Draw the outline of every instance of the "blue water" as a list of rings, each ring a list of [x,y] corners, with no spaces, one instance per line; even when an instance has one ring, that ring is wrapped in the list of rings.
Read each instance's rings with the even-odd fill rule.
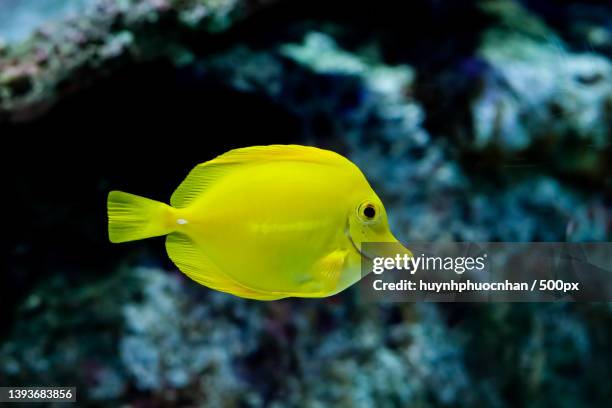
[[[77,15],[85,10],[86,6],[97,0],[0,0],[0,39],[9,42],[18,42],[28,37],[33,31],[44,23],[58,21],[70,15]]]

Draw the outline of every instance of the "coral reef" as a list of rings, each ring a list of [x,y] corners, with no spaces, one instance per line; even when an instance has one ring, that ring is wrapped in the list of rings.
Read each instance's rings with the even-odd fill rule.
[[[488,64],[489,69],[482,77],[482,89],[471,106],[474,131],[472,144],[477,150],[493,146],[503,150],[518,151],[527,149],[537,144],[540,154],[547,154],[551,157],[564,157],[554,164],[566,172],[589,171],[599,168],[596,162],[604,162],[608,153],[612,119],[610,108],[612,101],[612,65],[607,58],[592,52],[577,53],[569,50],[562,40],[539,20],[528,15],[514,3],[498,1],[497,7],[489,7],[499,14],[502,25],[486,32],[478,55]]]
[[[101,0],[94,3],[88,12],[63,23],[41,27],[26,41],[0,45],[0,122],[7,120],[27,120],[41,114],[62,95],[82,88],[95,79],[108,74],[122,65],[164,57],[180,63],[190,58],[190,51],[185,45],[185,37],[194,32],[218,32],[257,9],[258,2],[234,0],[188,1],[156,0]]]
[[[3,37],[3,41],[13,43],[25,40],[39,27],[54,22],[59,23],[68,16],[74,16],[85,11],[86,7],[93,2],[90,0],[76,0],[72,1],[56,0],[5,0],[0,5],[0,37]]]
[[[349,291],[331,301],[314,304],[294,299],[271,303],[256,303],[200,288],[178,274],[147,267],[123,268],[117,274],[91,285],[73,287],[59,281],[36,289],[26,301],[10,340],[0,347],[0,379],[3,384],[77,384],[85,401],[102,403],[127,398],[139,404],[286,406],[322,405],[359,406],[393,406],[411,404],[422,406],[473,406],[477,404],[504,406],[508,386],[520,391],[512,397],[515,403],[542,406],[572,404],[591,398],[598,402],[610,397],[610,390],[600,387],[597,372],[611,355],[604,338],[593,337],[592,333],[609,330],[611,319],[607,305],[498,305],[494,307],[465,306],[469,315],[453,323],[453,309],[427,304],[388,307],[363,304]],[[575,384],[573,372],[581,374],[582,380]]]

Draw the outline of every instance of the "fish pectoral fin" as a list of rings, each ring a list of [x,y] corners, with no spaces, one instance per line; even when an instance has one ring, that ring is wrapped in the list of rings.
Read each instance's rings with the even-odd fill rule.
[[[332,252],[325,256],[316,263],[314,271],[316,277],[322,284],[323,290],[327,292],[335,290],[339,282],[346,259],[349,252],[348,250],[340,250],[340,249]]]
[[[228,293],[241,297],[260,300],[272,300],[284,297],[274,293],[266,293],[250,289],[240,284],[219,269],[213,261],[185,234],[175,232],[168,235],[166,239],[166,249],[170,258],[177,267],[187,276],[198,283],[209,288]]]

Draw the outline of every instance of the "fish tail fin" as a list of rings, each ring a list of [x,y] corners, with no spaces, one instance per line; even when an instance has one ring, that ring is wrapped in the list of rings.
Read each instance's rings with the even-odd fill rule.
[[[164,203],[120,191],[111,191],[108,196],[107,204],[109,240],[113,243],[118,243],[143,239],[158,236],[166,235],[174,231],[177,223],[173,222],[175,209]]]

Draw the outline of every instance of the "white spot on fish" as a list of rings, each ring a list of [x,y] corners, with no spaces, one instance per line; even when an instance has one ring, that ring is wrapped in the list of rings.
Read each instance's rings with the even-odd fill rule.
[[[187,220],[181,218],[176,220],[177,224],[182,225],[189,223],[187,221]]]

